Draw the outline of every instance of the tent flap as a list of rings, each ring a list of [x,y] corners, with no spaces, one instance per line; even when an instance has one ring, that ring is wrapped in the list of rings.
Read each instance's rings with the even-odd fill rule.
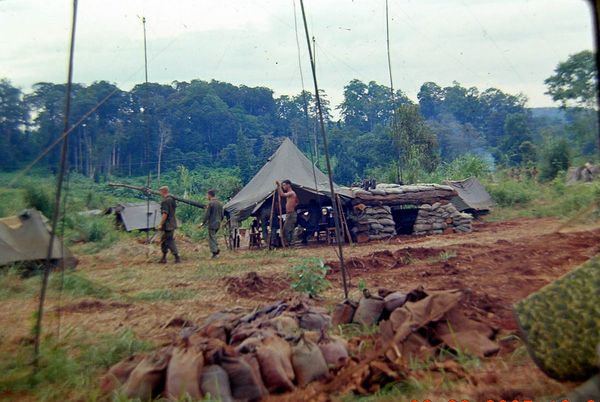
[[[458,196],[453,198],[451,201],[457,209],[457,210],[462,211],[469,209],[480,210],[487,210],[491,207],[497,205],[493,200],[489,194],[475,176],[469,178],[461,181],[443,181],[442,184],[449,185],[458,192]]]

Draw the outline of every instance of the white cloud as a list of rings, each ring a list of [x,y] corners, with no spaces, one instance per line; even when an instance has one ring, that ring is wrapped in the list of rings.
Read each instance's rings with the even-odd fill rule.
[[[162,82],[217,79],[238,85],[265,86],[274,89],[277,95],[298,93],[301,88],[298,62],[293,1],[261,0],[230,0],[226,2],[181,0],[176,2],[129,0],[79,0],[74,77],[77,82],[90,83],[96,80],[109,80],[126,89],[143,81],[143,49],[141,16],[146,16],[147,24],[150,81]],[[456,80],[466,87],[475,86],[482,91],[493,86],[509,93],[526,93],[532,106],[548,106],[552,104],[542,81],[550,75],[558,62],[579,51],[593,48],[588,5],[582,0],[505,0],[499,1],[445,0],[400,1],[389,0],[392,61],[395,87],[407,93],[414,101],[423,82],[432,81],[444,87]],[[333,106],[342,102],[343,87],[353,78],[389,85],[386,45],[385,2],[368,0],[305,1],[310,33],[317,41],[317,68],[320,87],[325,89]],[[1,26],[0,76],[27,90],[38,81],[65,82],[72,2],[65,0],[41,1],[30,0],[16,1],[0,1]],[[313,89],[299,4],[296,8],[305,87]]]

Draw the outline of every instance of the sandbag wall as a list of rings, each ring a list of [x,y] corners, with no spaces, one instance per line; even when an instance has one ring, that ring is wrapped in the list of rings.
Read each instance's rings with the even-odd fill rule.
[[[471,223],[473,218],[470,214],[458,212],[453,204],[443,200],[432,205],[424,204],[419,207],[418,215],[414,225],[414,234],[418,235],[431,234],[466,233],[472,232],[472,227]]]
[[[362,218],[358,220],[358,234],[365,233],[369,240],[379,240],[393,236],[396,234],[395,229],[395,223],[392,216],[390,207],[386,205],[382,206],[372,207],[365,208]]]
[[[404,185],[380,183],[375,188],[367,190],[360,188],[351,188],[355,197],[352,201],[353,205],[363,204],[367,206],[381,206],[386,205],[390,206],[401,205],[413,205],[432,204],[441,200],[450,200],[459,194],[451,187],[446,185],[432,184]]]

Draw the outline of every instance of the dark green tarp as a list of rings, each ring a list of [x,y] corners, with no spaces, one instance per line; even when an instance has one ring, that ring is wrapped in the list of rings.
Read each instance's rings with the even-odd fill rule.
[[[320,197],[324,199],[331,196],[328,176],[315,167],[311,162],[293,143],[290,139],[286,138],[282,144],[250,182],[233,198],[225,206],[225,210],[230,217],[239,222],[248,218],[261,206],[266,199],[273,195],[276,186],[275,181],[281,182],[288,178],[292,183],[293,188],[299,198],[300,204],[307,204],[311,198]],[[345,190],[334,184],[334,193],[339,194],[343,202],[355,197],[349,190]]]

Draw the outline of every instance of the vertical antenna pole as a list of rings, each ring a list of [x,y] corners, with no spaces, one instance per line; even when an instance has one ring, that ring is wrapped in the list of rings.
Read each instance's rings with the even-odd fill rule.
[[[333,186],[332,173],[325,131],[323,116],[320,99],[314,61],[310,43],[309,33],[307,25],[303,0],[300,0],[303,18],[310,58],[314,84],[315,86],[315,94],[319,117],[325,153],[328,172],[331,201],[333,209],[336,228],[336,239],[338,246],[345,297],[347,300],[348,296],[348,291],[346,279],[346,274],[343,256],[343,250],[341,242],[341,237],[340,212],[338,209],[335,199],[335,195]]]
[[[60,168],[52,219],[52,223],[48,251],[44,271],[44,275],[40,297],[35,332],[35,352],[34,365],[38,368],[40,353],[40,339],[42,328],[43,309],[46,296],[49,275],[51,268],[51,262],[53,251],[58,219],[62,187],[64,176],[67,152],[67,139],[66,134],[69,128],[70,103],[72,82],[76,24],[77,8],[77,0],[73,0],[73,12],[68,75],[68,79],[66,91],[66,101],[64,121],[64,131],[65,135],[63,139]]]
[[[149,110],[149,93],[148,74],[147,51],[146,28],[146,20],[144,16],[142,19],[143,25],[144,50],[145,68],[145,76],[146,98],[146,105],[144,109],[144,114],[146,122],[146,161],[148,173],[147,176],[147,188],[150,189],[151,183],[150,152],[150,143],[149,139],[150,123],[148,114]],[[148,192],[147,197],[147,207],[146,244],[150,243],[149,242],[150,205],[150,198],[151,196]],[[147,258],[149,257],[150,247],[147,247]]]

